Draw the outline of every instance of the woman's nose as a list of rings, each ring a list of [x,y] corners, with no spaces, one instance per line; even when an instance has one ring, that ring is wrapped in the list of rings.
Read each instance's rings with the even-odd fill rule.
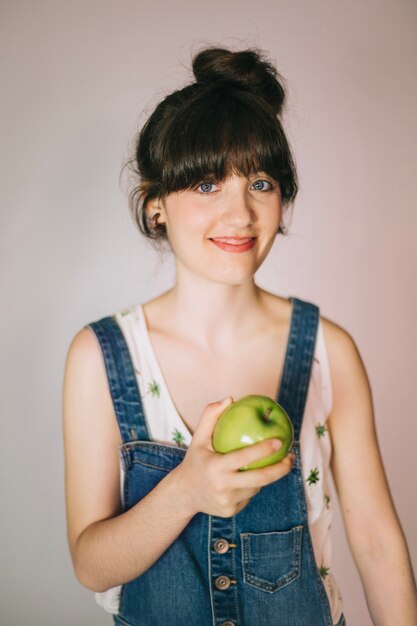
[[[253,223],[255,218],[253,209],[251,205],[251,200],[245,190],[238,191],[234,190],[233,192],[228,193],[224,200],[224,205],[222,215],[222,221],[226,224],[236,227],[243,228],[249,224]]]

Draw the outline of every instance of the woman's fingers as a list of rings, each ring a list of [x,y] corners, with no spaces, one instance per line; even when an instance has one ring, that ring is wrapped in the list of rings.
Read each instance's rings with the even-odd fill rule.
[[[232,479],[234,488],[259,488],[281,478],[291,471],[295,457],[293,453],[287,454],[282,461],[261,468],[238,471],[240,468],[260,459],[271,455],[279,449],[274,446],[275,439],[266,439],[261,442],[247,446],[243,448],[225,454],[221,462],[225,464],[225,469],[233,471]]]
[[[212,443],[212,434],[215,426],[220,416],[233,400],[233,399],[230,395],[222,400],[210,403],[206,406],[200,418],[197,428],[194,433],[193,438],[193,442],[208,446],[213,450]]]
[[[291,471],[295,460],[295,454],[289,452],[283,460],[268,466],[261,468],[236,472],[233,477],[233,484],[236,489],[247,487],[248,488],[260,488],[277,480],[282,478]]]
[[[232,451],[225,454],[223,463],[226,469],[231,470],[236,470],[262,458],[270,455],[277,451],[282,445],[281,441],[274,439],[266,439],[260,442],[246,446],[237,450]]]

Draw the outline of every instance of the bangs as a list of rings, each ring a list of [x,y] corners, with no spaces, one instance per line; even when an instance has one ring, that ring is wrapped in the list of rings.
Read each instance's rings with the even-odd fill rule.
[[[280,184],[283,200],[290,200],[295,191],[294,180],[294,168],[283,129],[278,119],[264,101],[253,94],[230,85],[223,85],[219,88],[206,90],[190,100],[188,105],[174,116],[160,145],[160,154],[155,155],[160,162],[161,180],[161,195],[193,187],[204,180],[222,181],[233,173],[246,176],[259,172],[264,172]]]

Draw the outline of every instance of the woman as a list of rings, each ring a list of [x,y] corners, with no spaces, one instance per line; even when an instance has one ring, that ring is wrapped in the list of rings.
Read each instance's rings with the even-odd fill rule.
[[[371,393],[364,365],[352,337],[341,327],[320,315],[316,305],[294,297],[286,298],[261,289],[253,279],[279,234],[286,234],[283,216],[297,194],[297,173],[280,119],[285,97],[282,78],[261,51],[207,48],[193,58],[195,81],[165,98],[151,115],[138,136],[135,161],[139,182],[130,195],[131,209],[142,233],[159,244],[166,241],[175,258],[176,278],[173,288],[151,300],[90,323],[75,335],[68,352],[64,384],[64,421],[68,539],[75,572],[79,582],[96,593],[96,598],[119,625],[175,624],[315,626],[345,624],[341,595],[332,571],[330,535],[333,503],[329,479],[332,470],[354,559],[359,570],[372,619],[377,625],[417,624],[416,589],[405,539],[391,498],[376,439]],[[295,437],[291,452],[279,463],[246,472],[238,469],[272,453],[274,442],[271,438],[223,455],[214,451],[211,438],[216,421],[230,403],[250,393],[275,398],[292,418]]]

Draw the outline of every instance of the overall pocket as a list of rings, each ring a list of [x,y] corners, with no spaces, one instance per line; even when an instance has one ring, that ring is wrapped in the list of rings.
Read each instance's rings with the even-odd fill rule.
[[[242,552],[243,579],[248,584],[266,592],[274,592],[291,583],[300,575],[301,563],[301,553],[303,526],[299,525],[285,531],[275,531],[260,533],[240,533]]]

